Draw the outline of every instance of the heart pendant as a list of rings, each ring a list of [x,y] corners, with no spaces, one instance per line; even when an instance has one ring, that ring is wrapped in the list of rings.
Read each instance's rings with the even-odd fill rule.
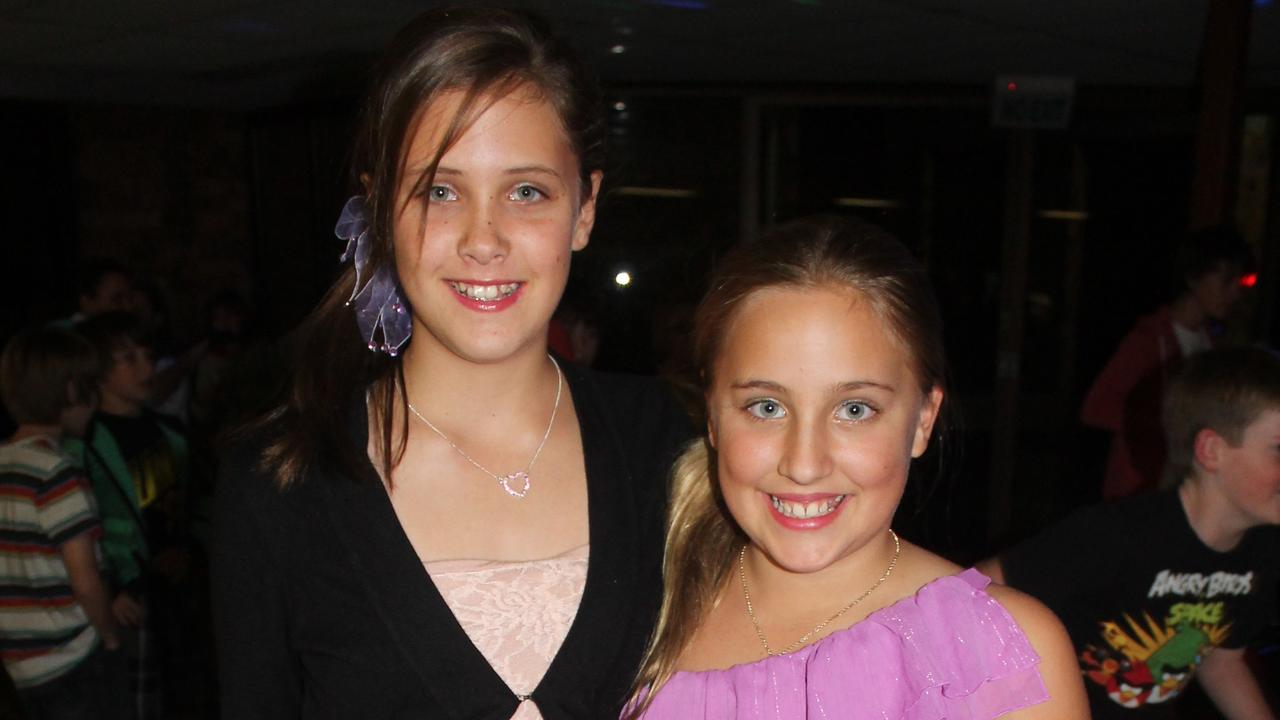
[[[504,490],[510,495],[517,498],[524,498],[529,490],[531,485],[530,478],[527,472],[522,471],[499,477],[499,482]],[[523,485],[518,490],[513,485]]]

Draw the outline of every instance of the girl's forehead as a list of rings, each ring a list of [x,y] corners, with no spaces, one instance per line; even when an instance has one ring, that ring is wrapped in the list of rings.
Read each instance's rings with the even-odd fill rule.
[[[830,284],[817,285],[786,285],[766,286],[752,292],[742,299],[728,319],[721,348],[727,347],[730,340],[744,332],[750,332],[762,325],[768,326],[774,333],[790,334],[816,323],[823,325],[832,334],[844,332],[850,323],[862,326],[862,330],[879,330],[881,319],[873,304],[865,294],[856,289]]]
[[[484,116],[500,104],[505,109],[526,106],[545,106],[554,117],[557,126],[563,132],[562,122],[556,106],[548,100],[541,88],[531,82],[500,83],[473,96],[471,87],[445,88],[424,100],[408,124],[401,144],[402,160],[409,165],[408,170],[413,170],[412,165],[428,162],[434,159],[451,128],[456,128],[450,142],[455,143],[470,132]]]
[[[903,371],[914,376],[915,360],[883,313],[867,295],[856,289],[833,285],[768,287],[754,292],[742,300],[726,325],[715,364],[720,371],[784,375],[802,370],[827,376],[898,375]]]

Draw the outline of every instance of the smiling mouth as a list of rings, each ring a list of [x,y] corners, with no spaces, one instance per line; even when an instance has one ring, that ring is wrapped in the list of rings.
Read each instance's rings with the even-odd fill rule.
[[[486,302],[501,300],[514,294],[520,287],[522,283],[482,284],[473,284],[457,281],[451,281],[447,283],[460,295],[472,300]]]
[[[821,500],[806,503],[787,501],[770,494],[770,499],[775,510],[785,517],[800,520],[822,517],[835,511],[847,497],[847,495],[837,495]]]

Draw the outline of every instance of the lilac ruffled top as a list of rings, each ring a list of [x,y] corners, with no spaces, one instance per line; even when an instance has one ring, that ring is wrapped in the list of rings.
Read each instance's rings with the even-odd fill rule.
[[[689,719],[791,720],[803,718],[874,718],[878,720],[949,720],[990,718],[1045,701],[1049,697],[1037,668],[1040,659],[1010,614],[984,590],[991,581],[973,568],[929,582],[913,595],[870,614],[866,619],[793,652],[722,670],[676,673],[660,690],[643,717],[648,720]]]

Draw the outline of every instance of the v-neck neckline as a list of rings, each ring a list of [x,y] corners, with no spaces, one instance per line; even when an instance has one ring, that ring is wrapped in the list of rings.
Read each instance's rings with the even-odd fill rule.
[[[330,508],[335,526],[339,528],[372,605],[427,690],[438,702],[464,717],[509,719],[520,701],[474,645],[439,592],[413,548],[381,483],[355,482],[334,478],[324,484],[332,495]],[[578,609],[563,642],[531,696],[536,704],[542,692],[572,687],[583,668],[583,659],[573,657],[578,650],[592,643],[591,628],[607,627],[614,620],[611,598],[635,585],[636,567],[625,559],[635,551],[640,531],[633,513],[626,512],[627,493],[612,490],[627,477],[614,477],[628,467],[609,429],[611,420],[606,417],[591,382],[579,368],[564,365],[566,383],[577,413],[587,482],[589,555],[587,576]],[[352,424],[353,438],[361,448],[368,446],[367,420]],[[377,477],[370,463],[367,474]],[[368,414],[355,411],[361,420]]]

